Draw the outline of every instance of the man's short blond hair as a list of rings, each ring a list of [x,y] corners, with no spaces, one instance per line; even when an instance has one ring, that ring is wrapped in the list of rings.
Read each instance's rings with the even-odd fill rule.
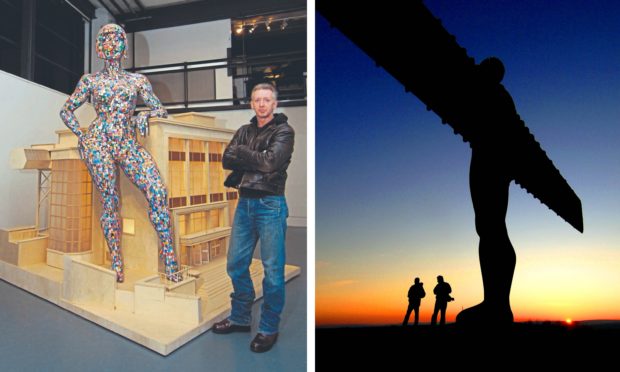
[[[260,90],[270,90],[272,93],[275,100],[277,100],[278,93],[277,92],[276,88],[272,84],[266,83],[261,83],[254,86],[251,92],[251,98],[252,98],[255,91]]]

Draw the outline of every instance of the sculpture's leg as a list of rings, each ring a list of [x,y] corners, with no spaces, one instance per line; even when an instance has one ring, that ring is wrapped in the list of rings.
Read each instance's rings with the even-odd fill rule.
[[[508,203],[509,186],[511,179],[506,170],[497,161],[497,155],[493,152],[487,152],[474,149],[470,169],[470,186],[475,215],[476,230],[480,238],[479,247],[479,255],[484,291],[484,301],[478,305],[463,311],[457,316],[457,322],[478,324],[485,323],[512,323],[513,319],[510,303],[510,291],[516,260],[514,249],[509,239],[505,222]]]
[[[170,213],[167,204],[167,191],[164,185],[158,169],[150,154],[140,144],[134,143],[128,145],[125,152],[119,158],[119,163],[124,172],[127,176],[142,192],[145,196],[149,204],[148,215],[153,226],[158,234],[160,245],[159,256],[164,259],[166,278],[176,281],[183,280],[177,272],[178,270],[177,258],[174,249],[171,231]]]
[[[121,233],[119,209],[119,193],[117,185],[117,170],[114,159],[104,144],[96,139],[84,138],[80,143],[80,153],[88,169],[95,186],[101,195],[102,213],[100,219],[100,224],[104,234],[112,260],[112,268],[116,273],[116,278],[118,282],[124,282],[123,263],[121,251]]]

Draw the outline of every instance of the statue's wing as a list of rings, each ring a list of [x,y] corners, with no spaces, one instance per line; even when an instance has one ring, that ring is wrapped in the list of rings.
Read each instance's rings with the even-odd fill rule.
[[[394,0],[385,0],[374,6],[343,6],[336,1],[318,0],[315,7],[329,22],[363,50],[381,67],[404,85],[405,91],[413,93],[432,111],[453,128],[454,132],[461,135],[465,141],[472,142],[476,134],[471,127],[471,120],[466,120],[472,109],[466,100],[476,82],[475,62],[431,13],[419,0],[408,1],[406,8]],[[538,199],[579,231],[583,231],[582,209],[580,200],[517,115],[513,112],[512,124],[520,135],[516,136],[520,142],[511,146],[517,149],[519,166],[514,169],[515,182]],[[317,38],[316,43],[320,45],[321,39]],[[407,54],[402,53],[404,49],[409,50]]]

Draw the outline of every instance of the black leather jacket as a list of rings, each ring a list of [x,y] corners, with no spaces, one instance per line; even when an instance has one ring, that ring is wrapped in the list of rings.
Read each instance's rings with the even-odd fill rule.
[[[223,157],[223,167],[233,171],[227,178],[224,184],[228,187],[244,188],[283,196],[287,177],[286,171],[290,162],[294,144],[294,129],[288,124],[286,115],[276,112],[274,119],[261,128],[258,128],[256,117],[252,118],[251,122],[239,128],[226,148]]]

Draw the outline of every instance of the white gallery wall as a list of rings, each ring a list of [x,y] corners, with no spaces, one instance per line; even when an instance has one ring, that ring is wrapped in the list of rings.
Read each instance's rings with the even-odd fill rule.
[[[66,129],[59,116],[60,109],[67,99],[67,95],[0,70],[0,111],[2,115],[0,127],[2,131],[0,142],[0,211],[0,227],[11,227],[29,225],[34,225],[37,193],[38,176],[36,171],[27,171],[13,170],[9,168],[9,155],[13,148],[28,147],[33,144],[57,143],[56,130]],[[77,110],[78,118],[83,125],[87,125],[95,116],[94,111],[90,105],[86,105]]]
[[[132,34],[128,34],[129,52],[135,39],[135,67],[141,67],[210,60],[223,59],[227,57],[227,51],[231,46],[231,23],[230,19],[221,20],[139,32]],[[216,95],[217,99],[228,99],[233,98],[233,88],[232,77],[228,76],[227,68],[215,69]],[[126,66],[133,66],[132,53],[128,53],[128,57],[125,63]]]
[[[139,67],[186,62],[192,62],[205,60],[222,59],[227,57],[227,49],[231,47],[231,23],[229,19],[215,21],[137,32],[135,36],[135,66]],[[132,66],[132,57],[130,52],[126,61],[126,66]],[[131,32],[127,36],[130,43],[133,39]],[[129,44],[129,51],[133,48]]]
[[[135,66],[140,67],[221,59],[227,58],[227,51],[231,46],[231,23],[230,19],[216,21],[138,32],[134,34],[128,34],[129,48],[131,52],[131,43],[135,42]],[[219,99],[228,99],[233,98],[233,88],[232,77],[228,76],[228,72],[226,68],[215,69],[215,96]],[[128,58],[125,66],[132,66],[133,62],[131,53],[128,53]]]

